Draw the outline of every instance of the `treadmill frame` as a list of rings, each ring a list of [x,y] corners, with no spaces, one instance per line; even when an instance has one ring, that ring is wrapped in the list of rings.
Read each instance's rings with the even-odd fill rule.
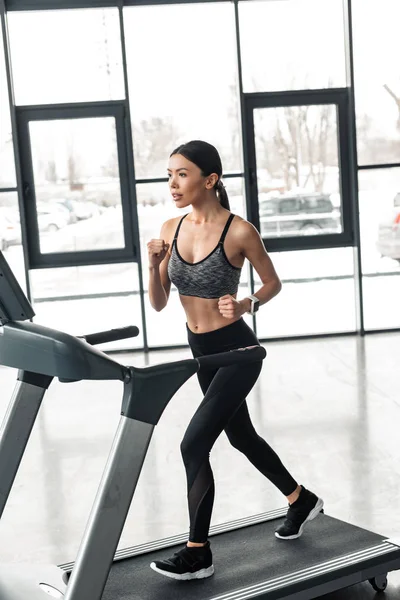
[[[381,576],[385,576],[391,571],[400,570],[400,540],[388,538],[369,548],[333,559],[308,568],[294,571],[285,576],[269,578],[258,584],[245,587],[239,590],[208,598],[206,600],[249,600],[255,598],[267,600],[309,600]],[[185,533],[123,549],[116,552],[114,562],[125,560],[175,546],[187,542],[187,533]],[[210,530],[210,537],[268,521],[281,519],[286,515],[287,507],[282,508],[212,526]],[[60,569],[70,573],[74,565],[73,561],[59,565]]]

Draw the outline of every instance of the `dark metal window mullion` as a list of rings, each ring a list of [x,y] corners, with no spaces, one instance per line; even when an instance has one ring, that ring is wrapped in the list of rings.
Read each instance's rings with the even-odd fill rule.
[[[358,162],[357,143],[356,120],[355,97],[354,59],[353,46],[352,9],[352,0],[344,0],[345,41],[346,63],[350,86],[349,91],[348,113],[349,117],[348,142],[349,148],[349,168],[351,203],[353,214],[354,238],[354,262],[356,297],[356,309],[357,329],[361,335],[365,335],[364,312],[363,289],[362,255],[361,250],[361,231],[359,213],[359,198],[358,175],[357,166]]]
[[[36,256],[40,253],[38,223],[37,218],[36,201],[34,189],[34,179],[32,159],[31,143],[29,132],[29,118],[26,113],[17,109],[16,113],[17,127],[17,132],[22,180],[21,194],[23,199],[23,212],[25,219],[26,227],[27,265],[27,269],[32,269],[36,261]]]
[[[133,261],[138,261],[137,250],[134,237],[132,218],[132,211],[130,203],[130,192],[128,184],[129,178],[127,164],[127,151],[126,144],[125,121],[125,107],[121,106],[118,111],[118,118],[116,118],[116,127],[117,145],[120,187],[123,221],[123,225],[125,240],[125,245],[132,253]]]
[[[131,121],[130,100],[125,35],[125,29],[123,9],[124,5],[124,0],[118,0],[119,21],[120,29],[121,48],[125,94],[125,114],[124,122],[126,141],[126,150],[128,189],[130,200],[130,219],[135,247],[135,254],[137,258],[140,298],[142,331],[143,337],[143,348],[146,353],[149,349],[148,342],[146,313],[144,297],[143,268],[141,253],[140,242],[139,221],[138,217],[134,158],[133,139]]]
[[[354,238],[354,223],[355,215],[352,209],[352,197],[351,174],[352,165],[351,156],[351,150],[348,139],[349,137],[349,98],[347,92],[339,101],[337,105],[338,139],[338,144],[340,172],[340,181],[341,203],[343,230],[343,235],[346,245],[353,245],[355,241]]]
[[[358,165],[358,170],[372,170],[385,169],[396,168],[400,168],[400,162],[395,162],[397,163],[386,163],[367,165]]]
[[[244,173],[244,189],[246,204],[246,216],[248,220],[251,213],[250,208],[249,168],[248,151],[246,140],[248,127],[246,117],[247,113],[245,103],[245,98],[243,88],[243,76],[241,52],[240,20],[239,13],[239,0],[234,0],[235,24],[235,32],[237,59],[238,86],[239,96],[240,120],[241,130],[242,150]],[[247,267],[251,294],[254,294],[255,289],[254,280],[254,272],[253,267],[250,263]],[[255,314],[252,319],[252,326],[255,334],[257,335],[257,320]]]

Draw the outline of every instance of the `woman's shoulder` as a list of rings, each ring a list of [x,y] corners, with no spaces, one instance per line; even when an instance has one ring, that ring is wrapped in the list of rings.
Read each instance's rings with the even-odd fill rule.
[[[169,219],[162,224],[161,231],[161,235],[164,239],[168,239],[169,237],[173,237],[181,219],[182,219],[182,216],[178,216]]]
[[[259,232],[252,223],[238,215],[235,215],[235,217],[232,221],[230,239],[233,244],[243,252],[251,246],[255,246],[259,244],[261,240]]]
[[[239,235],[250,235],[257,231],[253,224],[248,221],[242,217],[233,213],[230,214],[234,214],[234,218],[231,224],[232,230]]]
[[[162,229],[165,230],[170,230],[170,229],[175,227],[178,226],[180,219],[181,221],[182,216],[178,216],[169,219],[162,224]]]

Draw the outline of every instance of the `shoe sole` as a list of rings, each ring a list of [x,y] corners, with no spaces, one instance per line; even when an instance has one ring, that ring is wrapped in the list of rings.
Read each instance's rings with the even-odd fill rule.
[[[316,505],[302,524],[299,529],[299,533],[289,536],[281,536],[279,533],[275,532],[275,536],[280,539],[287,540],[295,539],[299,538],[302,534],[306,523],[316,518],[321,511],[324,505],[323,499],[318,498]]]
[[[174,573],[163,570],[157,567],[153,561],[150,566],[153,570],[169,578],[177,580],[188,580],[208,578],[214,574],[214,567],[212,564],[210,567],[191,573],[189,572],[181,574]]]

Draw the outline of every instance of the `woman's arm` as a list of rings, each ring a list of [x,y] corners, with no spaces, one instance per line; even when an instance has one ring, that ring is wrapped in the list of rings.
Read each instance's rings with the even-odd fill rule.
[[[263,242],[257,229],[250,223],[242,220],[237,229],[238,240],[241,245],[242,253],[250,262],[258,274],[263,285],[254,294],[259,300],[260,306],[268,302],[278,294],[282,288],[282,284],[277,274],[273,264],[266,250]],[[251,301],[248,297],[240,301],[244,308],[244,312],[250,311]]]
[[[152,307],[158,312],[162,310],[167,305],[170,293],[171,283],[168,274],[168,265],[170,253],[170,239],[172,227],[171,226],[176,220],[172,219],[163,224],[160,234],[160,239],[153,239],[148,243],[149,263],[149,299]]]
[[[254,294],[260,301],[260,306],[268,302],[280,292],[282,285],[264,245],[259,233],[253,225],[245,220],[241,220],[236,226],[234,231],[235,241],[242,255],[249,260],[258,274],[263,284]],[[242,315],[250,310],[251,301],[248,297],[241,300],[237,300],[230,295],[226,295],[219,299],[219,310],[224,317],[231,319]]]

